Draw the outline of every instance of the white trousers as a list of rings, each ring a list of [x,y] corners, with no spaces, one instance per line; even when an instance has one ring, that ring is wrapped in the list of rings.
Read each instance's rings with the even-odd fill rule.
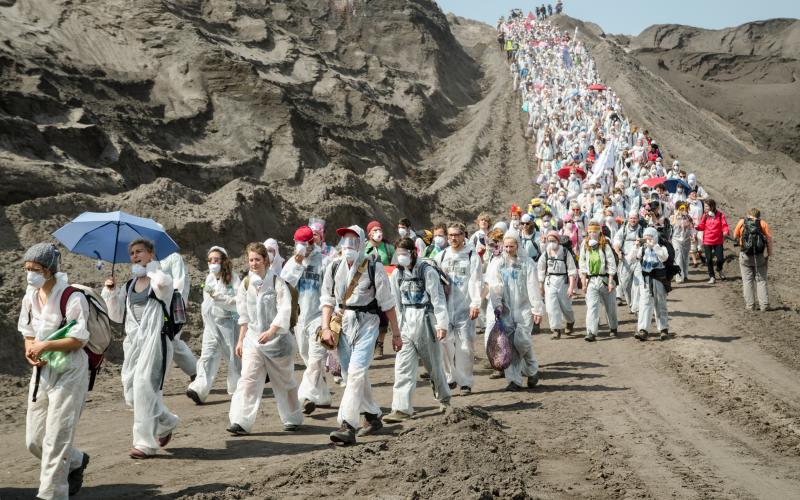
[[[380,408],[374,400],[368,375],[369,365],[372,359],[379,328],[379,317],[374,314],[346,311],[343,323],[343,330],[338,346],[338,352],[344,376],[347,382],[340,405],[337,419],[339,424],[346,422],[355,429],[360,428],[360,413],[369,413],[380,417],[382,413]]]
[[[639,305],[637,329],[640,330],[648,331],[654,314],[656,325],[659,331],[668,329],[667,295],[662,283],[654,278],[652,281],[652,294],[649,285],[651,279],[643,278],[639,294]]]
[[[443,343],[443,362],[444,372],[448,383],[455,383],[460,387],[472,387],[474,382],[473,376],[474,370],[474,352],[475,322],[467,317],[458,321],[450,323],[448,331]]]
[[[181,339],[179,334],[173,339],[173,359],[175,363],[184,373],[190,377],[196,375],[196,370],[197,360],[188,345]]]
[[[196,392],[202,402],[206,400],[213,385],[220,366],[220,362],[223,357],[227,360],[227,394],[234,394],[241,372],[241,361],[235,354],[235,347],[238,339],[236,319],[230,318],[221,318],[204,316],[204,326],[201,356],[197,362],[196,377],[194,381],[189,384],[188,388]]]
[[[407,308],[405,312],[403,324],[401,328],[402,348],[397,354],[395,362],[395,380],[393,390],[392,410],[412,415],[414,411],[412,400],[417,381],[417,369],[420,360],[429,374],[435,398],[441,402],[449,401],[451,396],[442,365],[442,348],[440,342],[436,340],[431,314],[422,309]]]
[[[325,371],[325,363],[328,351],[316,340],[316,332],[322,323],[320,317],[306,325],[297,324],[295,329],[298,346],[302,345],[301,351],[306,368],[303,374],[298,391],[298,397],[301,402],[306,399],[313,402],[317,405],[331,405],[331,392],[324,377]],[[307,353],[303,356],[302,349]]]
[[[575,319],[571,301],[567,293],[569,285],[567,277],[563,276],[549,276],[545,278],[544,286],[545,292],[545,305],[548,318],[549,327],[554,330],[560,329],[564,329],[567,323],[574,323]]]
[[[610,329],[615,330],[618,328],[617,309],[614,292],[609,292],[607,283],[609,278],[605,277],[587,277],[589,281],[586,290],[586,324],[587,334],[593,335],[597,335],[599,329],[600,311],[601,308],[605,310],[608,325]]]
[[[36,402],[31,401],[35,384],[35,369],[29,386],[25,441],[27,448],[33,455],[41,460],[40,481],[37,498],[65,500],[68,498],[68,473],[82,465],[83,452],[73,446],[75,431],[80,417],[88,387],[88,364],[84,361],[83,366],[71,368],[61,374],[54,373],[47,366],[40,368],[42,373]]]
[[[242,360],[242,373],[232,399],[229,414],[230,424],[239,424],[246,432],[251,432],[255,421],[262,398],[266,375],[269,375],[280,419],[284,425],[288,424],[301,425],[303,418],[298,398],[297,384],[294,375],[293,355],[272,358],[265,355],[257,348],[252,347],[245,342]]]

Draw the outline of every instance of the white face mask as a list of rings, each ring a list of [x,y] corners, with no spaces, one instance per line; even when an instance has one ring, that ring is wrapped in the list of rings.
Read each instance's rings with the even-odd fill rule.
[[[445,237],[436,235],[433,239],[434,244],[440,249],[444,247],[446,242],[446,241]]]
[[[43,274],[38,272],[32,271],[26,271],[26,277],[27,283],[31,286],[37,289],[42,287],[46,281],[46,279]]]
[[[510,224],[511,228],[516,229],[518,229],[520,224],[520,221],[518,220],[512,220]]]
[[[404,237],[408,236],[408,230],[405,228],[398,228],[398,234],[400,238],[404,238]]]
[[[548,242],[547,244],[547,248],[549,251],[554,252],[558,250],[559,244],[560,243],[552,242]]]
[[[372,232],[372,239],[377,242],[381,242],[383,239],[383,235],[382,231],[377,231],[377,230]]]
[[[131,268],[131,272],[134,277],[140,278],[146,275],[146,268],[140,264],[136,263],[137,264],[133,264]]]
[[[354,262],[358,255],[358,251],[354,249],[350,248],[347,248],[343,249],[343,255],[347,261],[351,263]]]
[[[411,263],[411,256],[409,255],[403,254],[397,256],[397,262],[398,266],[403,267],[408,267]]]
[[[302,256],[306,256],[308,248],[308,245],[304,243],[296,243],[295,248],[295,255]]]
[[[595,239],[589,239],[588,244],[590,245],[588,246],[594,247],[598,245],[598,241]]]
[[[620,201],[622,199],[622,195],[618,193],[614,195],[614,197],[616,201]]]
[[[263,279],[256,273],[252,271],[251,270],[249,274],[250,282],[251,284],[257,287],[261,286],[262,282],[263,284]]]
[[[707,213],[709,217],[715,217],[715,212],[710,210]]]
[[[209,271],[210,272],[214,274],[219,274],[221,270],[221,264],[217,263],[213,263],[208,265]]]

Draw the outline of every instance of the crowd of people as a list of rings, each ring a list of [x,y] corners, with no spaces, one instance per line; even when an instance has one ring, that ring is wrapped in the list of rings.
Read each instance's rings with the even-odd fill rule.
[[[328,438],[346,446],[390,423],[404,422],[414,416],[414,396],[419,377],[427,378],[442,411],[456,392],[467,397],[474,387],[475,335],[484,331],[484,349],[490,349],[490,333],[501,329],[510,341],[510,363],[490,376],[506,379],[509,392],[535,388],[539,379],[533,339],[546,321],[553,340],[575,333],[574,300],[580,291],[586,299],[585,340],[592,343],[599,336],[602,310],[610,337],[619,335],[619,308],[638,316],[634,337],[643,342],[651,336],[653,320],[660,340],[670,338],[667,293],[688,280],[690,267],[705,263],[710,284],[723,275],[723,243],[730,230],[725,217],[691,172],[676,160],[666,168],[663,151],[648,131],[630,124],[615,93],[600,84],[593,62],[581,42],[532,14],[512,17],[498,27],[523,112],[527,114],[527,132],[537,151],[532,199],[495,221],[490,212],[479,214],[470,233],[462,220],[417,230],[406,217],[387,230],[398,236],[391,245],[380,221],[336,229],[337,246],[326,244],[324,221],[315,218],[295,230],[290,257],[282,258],[277,240],[249,243],[243,251],[248,270],[237,273],[229,250],[215,244],[207,252],[208,274],[202,286],[202,349],[198,360],[176,332],[168,336],[166,306],[189,293],[190,281],[179,253],[158,261],[154,242],[142,238],[128,243],[132,278],[123,283],[109,276],[100,292],[110,319],[124,326],[122,384],[125,401],[133,410],[131,459],[149,459],[170,442],[180,419],[165,404],[162,386],[173,360],[190,378],[185,395],[199,405],[205,403],[225,358],[227,391],[231,396],[227,431],[235,436],[252,433],[266,382],[271,384],[280,422],[288,433],[301,429],[305,415],[332,404],[331,386],[343,386],[337,419],[339,426]],[[26,438],[29,450],[41,460],[39,498],[65,498],[79,491],[90,456],[72,444],[87,389],[88,363],[83,347],[89,338],[90,304],[85,294],[73,294],[62,300],[69,281],[59,270],[60,252],[53,244],[41,243],[29,248],[24,257],[28,285],[19,317],[19,330],[25,339],[25,357],[36,370],[31,382]],[[758,209],[753,209],[734,227],[747,309],[768,308],[766,273],[773,238]],[[396,354],[391,412],[385,416],[371,391],[370,364],[383,356],[387,334]],[[65,352],[65,363],[57,368],[43,358],[47,352]],[[67,337],[49,341],[52,332],[67,323],[72,326]],[[293,370],[296,353],[306,367],[298,381]]]

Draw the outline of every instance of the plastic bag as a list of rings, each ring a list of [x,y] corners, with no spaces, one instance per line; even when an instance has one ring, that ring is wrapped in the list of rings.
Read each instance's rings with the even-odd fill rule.
[[[40,357],[42,360],[46,360],[49,368],[57,373],[63,373],[69,366],[67,352],[51,351],[43,352]],[[70,322],[46,338],[47,341],[57,340],[65,338],[76,323],[75,319],[70,321]]]
[[[500,316],[500,311],[495,311],[495,323],[489,335],[486,350],[488,359],[491,366],[496,370],[501,371],[506,369],[511,364],[512,356],[510,339],[506,333],[505,327]]]
[[[342,371],[340,363],[338,357],[334,351],[328,351],[327,356],[325,364],[325,368],[327,372],[332,374],[335,377],[341,377]]]

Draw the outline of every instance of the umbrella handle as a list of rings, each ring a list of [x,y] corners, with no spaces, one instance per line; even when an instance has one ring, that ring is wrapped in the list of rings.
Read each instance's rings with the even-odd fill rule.
[[[114,249],[114,255],[112,261],[112,275],[111,273],[112,279],[114,276],[114,270],[117,252],[118,241],[119,229],[120,225],[118,222],[116,225],[116,231]]]

